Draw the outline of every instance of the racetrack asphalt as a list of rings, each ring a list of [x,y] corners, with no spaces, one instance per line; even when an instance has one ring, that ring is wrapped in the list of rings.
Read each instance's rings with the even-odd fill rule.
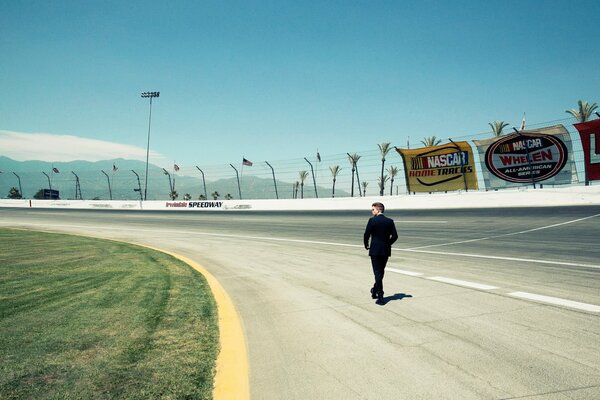
[[[72,232],[134,242],[172,251],[202,264],[224,287],[240,313],[248,348],[251,398],[260,399],[517,399],[600,399],[600,248],[600,206],[460,210],[393,211],[386,214],[396,220],[400,237],[394,248],[385,279],[387,305],[376,306],[368,293],[373,280],[369,260],[362,245],[362,234],[370,212],[310,212],[132,212],[0,209],[0,225]]]

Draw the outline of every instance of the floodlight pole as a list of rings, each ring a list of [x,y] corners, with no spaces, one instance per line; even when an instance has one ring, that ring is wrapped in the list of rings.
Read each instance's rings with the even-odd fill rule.
[[[139,176],[134,170],[130,170],[136,175],[138,184],[138,189],[134,189],[134,191],[138,191],[140,196],[140,201],[142,201],[143,200],[142,195],[140,180]]]
[[[19,185],[19,189],[22,200],[24,197],[22,190],[21,183],[21,179],[14,171],[13,174],[17,177]]]
[[[79,176],[72,171],[71,171],[74,176],[76,177],[75,194],[75,200],[77,200],[78,198],[78,192],[79,194],[79,199],[81,200],[83,200],[81,192]]]
[[[272,172],[273,179],[274,185],[276,196],[277,199],[279,199],[278,194],[276,181],[275,176],[274,170],[272,166],[266,161],[264,162],[271,168]]]
[[[357,163],[357,162],[353,165],[355,166],[357,181],[358,186],[359,190],[359,194],[361,198],[362,196],[359,174]]]
[[[235,170],[237,179],[238,189],[240,199],[241,201],[242,197],[240,183],[238,171],[232,164],[229,165]]]
[[[49,190],[53,190],[52,189],[50,178],[48,174],[43,171],[41,172],[47,177],[49,186]]]
[[[171,191],[170,195],[174,192],[174,188],[172,182],[170,173],[164,168],[163,169],[164,174],[168,176],[170,189]]]
[[[150,98],[149,109],[149,121],[148,125],[147,146],[146,164],[145,179],[144,200],[148,199],[147,198],[147,192],[148,174],[149,152],[150,135],[151,125],[152,101],[153,98],[157,98],[160,96],[160,92],[142,92],[141,95],[142,98]]]
[[[205,197],[206,200],[208,200],[206,187],[205,180],[205,176],[203,171],[197,166],[195,167],[200,171],[202,175],[203,185]]]
[[[315,197],[318,198],[317,187],[316,188],[316,183],[313,166],[311,162],[305,157],[304,156],[305,161],[310,165],[312,177],[313,178],[313,182],[315,193]]]
[[[113,200],[112,194],[111,183],[110,185],[110,180],[109,176],[105,171],[101,170],[102,173],[106,176],[108,184],[109,194],[110,200]]]

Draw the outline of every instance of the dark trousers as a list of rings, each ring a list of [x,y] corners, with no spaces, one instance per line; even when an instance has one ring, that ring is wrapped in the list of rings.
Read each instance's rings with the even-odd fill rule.
[[[385,269],[387,262],[389,257],[385,256],[371,256],[372,266],[375,280],[374,287],[374,291],[378,296],[379,294],[383,295],[384,291],[383,290],[383,281]]]

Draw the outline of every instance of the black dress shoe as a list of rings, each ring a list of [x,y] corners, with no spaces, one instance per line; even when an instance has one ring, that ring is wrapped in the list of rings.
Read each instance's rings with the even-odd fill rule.
[[[384,305],[385,303],[383,296],[383,294],[379,294],[377,297],[377,299],[375,303],[379,305]]]
[[[376,292],[375,294],[375,289],[373,288],[370,289],[372,299],[376,299],[377,297]]]

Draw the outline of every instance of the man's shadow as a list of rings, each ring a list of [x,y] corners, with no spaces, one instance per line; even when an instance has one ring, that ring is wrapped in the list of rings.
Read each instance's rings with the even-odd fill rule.
[[[384,296],[383,301],[384,299],[384,304],[386,304],[391,301],[401,300],[405,298],[412,298],[413,296],[409,294],[401,293],[397,293],[391,296]]]

